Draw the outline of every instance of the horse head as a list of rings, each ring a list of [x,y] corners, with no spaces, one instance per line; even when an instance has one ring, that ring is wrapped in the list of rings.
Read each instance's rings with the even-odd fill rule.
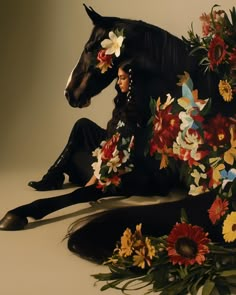
[[[128,19],[124,19],[116,17],[105,17],[100,15],[91,8],[84,5],[86,11],[94,26],[91,34],[80,57],[79,61],[70,74],[65,91],[65,95],[69,103],[73,107],[83,108],[90,104],[91,98],[95,96],[110,84],[117,76],[118,65],[125,59],[135,59],[142,63],[144,71],[145,73],[145,67],[150,69],[155,65],[155,70],[153,67],[153,72],[159,69],[156,59],[154,64],[150,57],[150,49],[154,52],[156,56],[160,59],[161,54],[156,54],[157,48],[149,48],[145,48],[145,39],[149,39],[148,35],[149,25],[141,21],[137,21]],[[101,44],[103,40],[108,38],[109,32],[118,30],[124,32],[124,40],[122,48],[122,52],[119,56],[112,59],[112,65],[107,71],[103,72],[95,66],[98,64],[97,58],[98,52],[102,49]]]
[[[119,19],[113,18],[103,17],[92,9],[84,5],[86,11],[88,15],[92,21],[94,27],[88,41],[86,43],[83,51],[77,64],[72,71],[69,77],[66,87],[65,91],[65,95],[69,103],[73,107],[78,107],[80,108],[85,107],[90,104],[91,98],[99,93],[113,81],[117,74],[117,66],[116,68],[117,60],[113,65],[107,72],[103,73],[96,67],[97,59],[97,55],[101,47],[101,41],[108,37],[109,31],[113,29],[113,25]]]
[[[77,107],[81,108],[89,105],[91,98],[97,95],[113,81],[116,77],[119,64],[124,60],[132,58],[142,65],[143,73],[147,69],[146,73],[152,73],[152,85],[154,85],[155,93],[148,93],[153,96],[159,96],[169,92],[175,95],[178,81],[177,76],[184,73],[184,71],[189,72],[197,88],[207,85],[201,72],[198,78],[199,68],[195,58],[189,56],[189,52],[183,40],[156,26],[137,20],[133,20],[115,17],[105,17],[100,15],[91,8],[84,5],[86,11],[94,26],[88,41],[86,43],[83,51],[77,64],[70,75],[65,91],[65,95],[69,103],[73,107]],[[102,50],[102,41],[109,38],[111,32],[122,32],[123,40],[120,55],[113,54],[112,61],[109,67],[104,72],[98,66],[98,55]]]

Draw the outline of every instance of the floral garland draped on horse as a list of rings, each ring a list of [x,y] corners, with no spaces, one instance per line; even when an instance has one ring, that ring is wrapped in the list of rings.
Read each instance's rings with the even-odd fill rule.
[[[151,105],[152,115],[149,123],[151,130],[149,153],[160,161],[160,169],[164,169],[174,162],[179,161],[181,173],[189,189],[189,195],[196,196],[209,192],[213,192],[212,204],[207,211],[213,227],[217,226],[222,233],[224,242],[220,245],[212,243],[204,226],[192,225],[189,221],[183,206],[181,218],[177,220],[169,234],[162,236],[142,235],[142,223],[136,225],[136,229],[133,233],[130,228],[126,228],[111,257],[105,262],[110,268],[110,273],[93,275],[100,281],[109,281],[100,289],[116,288],[122,291],[135,290],[135,282],[139,283],[139,288],[151,286],[150,292],[161,291],[161,294],[196,294],[202,286],[204,294],[212,294],[212,290],[216,290],[221,294],[231,294],[230,287],[235,287],[236,272],[235,261],[235,248],[229,249],[227,245],[235,246],[236,236],[236,208],[235,204],[236,184],[236,171],[235,167],[236,153],[236,119],[234,110],[230,117],[224,115],[219,111],[215,114],[208,116],[214,97],[203,99],[199,98],[197,90],[193,88],[193,82],[187,72],[181,78],[179,83],[182,87],[182,95],[179,99],[172,98],[169,93],[166,100],[163,104],[160,99],[153,100]],[[186,43],[190,44],[192,54],[197,54],[200,66],[205,66],[206,70],[217,72],[220,78],[218,86],[220,95],[224,101],[229,103],[228,108],[231,108],[230,102],[236,99],[236,52],[235,48],[236,36],[236,11],[234,7],[230,12],[231,20],[223,10],[214,10],[218,5],[214,5],[210,14],[203,14],[200,19],[203,23],[203,39],[193,33],[193,28],[188,32],[189,39],[184,39]]]

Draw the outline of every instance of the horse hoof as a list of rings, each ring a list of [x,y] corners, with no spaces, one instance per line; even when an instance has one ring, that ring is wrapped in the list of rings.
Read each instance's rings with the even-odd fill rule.
[[[21,230],[25,228],[25,227],[28,223],[28,221],[26,217],[21,217],[9,212],[2,218],[2,219],[0,222],[0,230],[10,231]]]

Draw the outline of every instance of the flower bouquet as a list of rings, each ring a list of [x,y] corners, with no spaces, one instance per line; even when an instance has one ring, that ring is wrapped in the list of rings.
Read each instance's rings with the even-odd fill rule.
[[[226,243],[236,242],[236,214],[234,202],[235,198],[236,176],[235,162],[236,156],[236,123],[234,118],[226,118],[219,114],[214,117],[207,118],[207,113],[210,106],[210,99],[199,99],[197,90],[193,90],[193,83],[187,72],[181,78],[179,83],[182,87],[182,97],[175,99],[168,94],[165,102],[161,103],[160,99],[151,101],[152,116],[149,122],[151,129],[151,135],[149,145],[149,151],[152,156],[160,160],[160,169],[164,169],[174,163],[178,162],[181,170],[181,174],[187,178],[186,180],[189,186],[189,195],[195,196],[210,191],[215,191],[216,198],[208,212],[213,226],[222,222],[222,234]],[[236,287],[236,255],[231,243],[228,247],[212,242],[203,228],[197,225],[190,224],[183,208],[181,222],[175,224],[168,235],[160,237],[144,236],[141,231],[141,224],[137,225],[134,234],[128,227],[124,232],[111,257],[105,263],[109,267],[110,273],[92,275],[99,281],[107,281],[101,290],[112,288],[120,290],[125,294],[129,291],[134,291],[144,288],[146,294],[158,291],[161,295],[183,295],[188,294],[197,295],[201,287],[203,295],[210,295],[215,290],[221,295],[230,294],[230,287]]]
[[[203,13],[200,19],[202,23],[202,37],[194,33],[193,26],[191,28],[188,32],[188,38],[182,38],[190,46],[191,54],[197,56],[199,59],[199,64],[205,68],[205,71],[209,70],[217,73],[221,79],[219,83],[219,92],[225,101],[230,102],[236,93],[236,20],[236,11],[234,6],[230,13],[230,18],[224,10],[215,10],[219,5],[214,5],[209,14]]]
[[[92,164],[94,170],[94,174],[97,179],[97,187],[105,191],[108,189],[113,192],[121,185],[121,175],[128,172],[132,171],[133,167],[132,160],[132,152],[134,145],[134,137],[132,136],[126,138],[122,137],[121,133],[117,132],[109,139],[101,143],[101,147],[98,148],[93,151],[93,155],[97,161]]]
[[[234,242],[236,239],[236,232],[233,228],[234,223],[236,225],[235,199],[236,189],[236,171],[235,167],[236,153],[236,122],[235,118],[224,117],[220,113],[212,117],[207,118],[207,113],[210,106],[210,99],[199,99],[197,90],[193,90],[193,83],[187,72],[181,77],[179,85],[182,85],[182,97],[176,100],[169,95],[164,103],[161,103],[159,98],[157,101],[153,100],[151,106],[153,115],[149,122],[151,130],[152,129],[150,141],[150,154],[155,157],[161,159],[160,170],[172,165],[178,161],[180,169],[180,174],[185,183],[189,188],[189,195],[196,196],[210,191],[214,191],[216,197],[209,211],[209,217],[213,225],[223,222],[223,235],[226,242]]]
[[[160,237],[152,237],[144,236],[141,230],[142,224],[137,225],[134,234],[128,227],[124,232],[114,251],[112,256],[104,263],[109,266],[110,272],[93,275],[98,281],[106,281],[105,285],[100,289],[103,291],[112,288],[120,290],[125,294],[132,294],[128,291],[136,291],[144,288],[146,294],[157,292],[162,295],[182,295],[189,294],[196,295],[199,289],[202,288],[202,294],[207,295],[211,295],[213,290],[217,290],[220,295],[230,294],[230,287],[235,287],[236,271],[236,264],[235,251],[213,244],[208,237],[203,228],[198,226],[189,224],[183,217],[182,221],[174,225],[169,235]]]

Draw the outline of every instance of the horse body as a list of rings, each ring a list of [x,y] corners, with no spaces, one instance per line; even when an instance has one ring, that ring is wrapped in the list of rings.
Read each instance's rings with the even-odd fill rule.
[[[99,93],[115,79],[119,65],[122,61],[132,59],[139,65],[147,84],[145,88],[147,100],[143,105],[149,107],[149,100],[151,96],[155,98],[164,96],[168,93],[177,96],[181,89],[177,85],[177,76],[187,71],[192,78],[201,98],[206,98],[214,95],[214,105],[217,106],[218,92],[217,79],[212,73],[204,77],[194,57],[189,56],[187,47],[183,41],[158,27],[140,21],[136,21],[114,17],[102,17],[92,9],[85,6],[86,11],[94,25],[90,38],[85,45],[79,61],[72,72],[65,89],[65,96],[71,106],[81,108],[87,106],[92,98]],[[210,193],[208,198],[187,198],[181,201],[160,205],[115,209],[89,221],[84,227],[72,231],[69,236],[68,245],[70,250],[79,254],[88,259],[92,256],[94,261],[99,261],[104,253],[111,252],[109,241],[113,245],[119,238],[125,226],[142,222],[147,232],[152,235],[167,233],[172,225],[179,219],[181,207],[187,208],[189,215],[201,224],[207,226],[211,230],[206,212],[212,197]],[[30,204],[19,207],[10,211],[17,216],[29,216],[39,219],[52,212],[71,205],[101,198],[105,195],[92,186],[81,188],[67,195],[35,201]],[[101,48],[101,41],[108,37],[109,31],[123,30],[125,38],[123,50],[119,57],[115,58],[111,67],[105,73],[101,73],[95,66],[97,53]],[[99,250],[95,258],[93,254],[95,250],[94,245]],[[141,185],[135,180],[133,184],[135,188]],[[218,238],[214,230],[211,236]],[[112,237],[107,233],[106,229],[112,232]],[[99,238],[105,235],[109,240]],[[91,237],[95,237],[95,241],[91,241]],[[25,212],[22,215],[18,212]]]
[[[72,73],[66,88],[66,96],[71,106],[81,108],[87,105],[90,99],[111,83],[116,76],[118,66],[123,60],[133,58],[139,65],[141,63],[144,77],[146,69],[152,77],[147,81],[148,85],[145,89],[148,89],[147,98],[151,96],[156,98],[164,96],[168,93],[178,97],[181,89],[177,85],[177,76],[187,71],[194,81],[194,86],[199,90],[199,97],[206,98],[210,96],[214,96],[214,105],[213,112],[222,107],[218,105],[218,78],[210,72],[204,76],[195,58],[189,55],[188,49],[182,40],[160,28],[144,22],[114,17],[102,17],[92,9],[85,6],[86,11],[94,25],[92,33],[77,64]],[[213,240],[221,241],[218,228],[213,229],[208,217],[207,211],[215,195],[209,194],[194,198],[187,198],[180,201],[149,206],[142,206],[116,209],[97,215],[89,220],[83,227],[73,227],[69,235],[68,246],[70,250],[87,259],[99,262],[111,254],[116,242],[122,234],[123,230],[128,226],[132,227],[141,222],[149,235],[160,235],[167,234],[175,223],[180,220],[180,214],[181,208],[185,208],[192,222],[204,226],[209,232]],[[112,68],[102,75],[94,66],[94,52],[99,52],[101,40],[107,38],[109,31],[124,30],[125,39],[122,54],[114,62]]]

